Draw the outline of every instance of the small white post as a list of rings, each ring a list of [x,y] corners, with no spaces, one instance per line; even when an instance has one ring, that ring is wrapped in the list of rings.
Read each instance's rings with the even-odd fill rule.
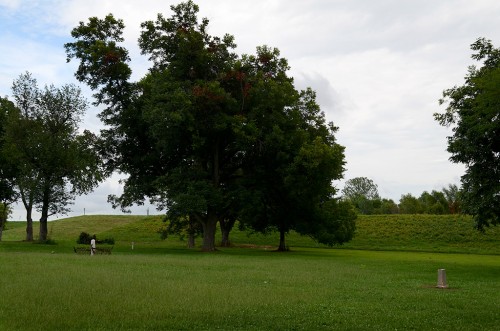
[[[438,278],[437,287],[440,288],[448,288],[446,277],[446,270],[444,269],[438,269]]]
[[[131,249],[134,250],[134,242],[131,242]]]

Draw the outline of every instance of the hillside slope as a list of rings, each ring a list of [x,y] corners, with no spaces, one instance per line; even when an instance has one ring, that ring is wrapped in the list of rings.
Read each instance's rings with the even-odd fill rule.
[[[485,234],[473,229],[473,221],[469,216],[446,215],[360,215],[357,221],[357,230],[354,240],[340,247],[352,249],[421,251],[492,254],[500,254],[500,227],[487,228]],[[177,236],[171,236],[166,241],[161,240],[158,231],[166,225],[162,222],[163,216],[94,215],[75,217],[49,222],[49,237],[61,245],[73,246],[81,231],[97,235],[98,240],[110,237],[115,238],[117,250],[121,247],[129,247],[133,241],[137,245],[152,247],[185,247],[186,243]],[[263,247],[271,249],[278,243],[278,233],[272,233],[265,235],[244,231],[240,231],[235,227],[231,234],[231,240],[234,246],[249,247]],[[22,241],[25,234],[25,222],[9,222],[3,236],[3,241]],[[286,237],[289,247],[327,247],[318,244],[309,238],[300,236],[292,232]],[[38,225],[35,221],[34,233],[38,233]],[[198,245],[201,239],[197,239]]]

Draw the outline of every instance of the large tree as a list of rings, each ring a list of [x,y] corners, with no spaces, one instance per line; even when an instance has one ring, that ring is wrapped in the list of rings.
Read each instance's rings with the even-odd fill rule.
[[[451,154],[451,162],[461,163],[466,166],[465,174],[461,177],[462,187],[462,211],[473,215],[478,229],[483,230],[485,226],[492,224],[496,225],[500,223],[500,49],[494,47],[490,40],[480,38],[470,46],[474,52],[472,58],[479,62],[479,66],[470,66],[463,85],[444,90],[440,103],[446,105],[446,112],[433,114],[440,125],[452,127],[453,133],[448,139],[448,150]]]
[[[14,179],[18,169],[17,165],[9,160],[6,155],[5,148],[5,140],[6,126],[9,117],[13,115],[16,111],[14,104],[6,98],[0,98],[0,242],[1,240],[4,227],[7,220],[9,205],[17,200],[18,196],[14,188]]]
[[[7,155],[11,161],[19,165],[19,171],[16,176],[15,182],[27,212],[27,240],[33,240],[31,212],[34,206],[41,214],[39,240],[43,241],[47,239],[47,222],[50,215],[67,213],[69,205],[76,195],[90,192],[102,179],[103,173],[100,160],[95,148],[98,138],[87,130],[80,134],[78,125],[87,105],[78,88],[72,85],[67,85],[57,88],[51,85],[41,89],[31,74],[26,73],[14,81],[12,89],[15,104],[18,110],[17,115],[9,118],[6,130],[6,147]]]
[[[381,199],[378,192],[378,188],[374,181],[366,177],[358,177],[347,180],[343,189],[342,192],[343,197],[351,202],[355,206],[359,213],[364,214],[372,214],[376,208],[380,208],[381,204]]]
[[[288,187],[292,187],[293,180],[302,185],[308,181],[299,173],[299,178],[292,178],[306,161],[307,157],[330,157],[316,162],[326,167],[333,167],[337,170],[324,176],[324,186],[332,187],[330,181],[342,174],[343,149],[332,141],[331,131],[327,131],[322,140],[306,130],[316,129],[306,121],[315,121],[314,114],[307,115],[300,103],[308,100],[305,95],[301,98],[293,86],[293,79],[287,76],[288,65],[275,49],[259,47],[255,55],[238,57],[234,52],[235,45],[233,36],[216,37],[208,34],[208,19],[198,19],[198,6],[190,1],[171,7],[173,14],[169,19],[159,15],[155,21],[143,22],[139,43],[142,53],[149,56],[153,66],[139,82],[131,82],[128,52],[120,45],[124,23],[110,15],[102,19],[91,17],[87,23],[82,23],[71,32],[76,41],[66,44],[68,59],[77,58],[80,62],[76,76],[96,91],[97,102],[107,105],[100,117],[108,126],[103,133],[108,143],[106,158],[110,167],[127,174],[123,195],[109,199],[117,206],[127,207],[134,203],[142,203],[147,197],[160,208],[167,209],[169,221],[198,221],[203,227],[203,250],[214,251],[216,224],[220,223],[226,233],[249,206],[248,192],[264,191],[270,196],[270,186],[256,169],[272,169],[272,165],[281,166],[280,179],[289,181]],[[278,163],[265,163],[271,157],[278,158]],[[287,157],[280,158],[280,146]],[[322,186],[320,196],[327,197]],[[297,191],[306,189],[302,186],[298,186]],[[299,115],[305,117],[298,123]],[[289,140],[283,132],[290,133]]]

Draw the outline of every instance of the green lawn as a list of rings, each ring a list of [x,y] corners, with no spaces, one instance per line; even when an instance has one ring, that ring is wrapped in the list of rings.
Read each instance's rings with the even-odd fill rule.
[[[118,254],[107,256],[93,256],[42,252],[14,253],[1,251],[0,330],[363,330],[498,330],[498,308],[500,304],[500,262],[498,256],[399,252],[385,252],[319,249],[299,249],[285,254],[260,250],[229,248],[214,254],[207,254],[186,250],[173,250],[160,254]],[[446,268],[450,289],[445,290],[435,288],[438,268]]]
[[[476,248],[465,239],[453,239],[459,231],[470,231],[471,219],[409,217],[367,217],[359,219],[357,238],[341,249],[323,248],[306,238],[291,234],[288,239],[293,251],[285,253],[274,253],[275,235],[263,236],[236,231],[232,234],[235,247],[221,249],[213,254],[185,249],[185,243],[174,237],[162,242],[156,232],[162,225],[161,217],[107,216],[88,216],[52,222],[48,225],[54,245],[22,243],[24,227],[10,222],[0,246],[0,330],[397,330],[498,330],[498,310],[500,304],[500,257],[496,250],[499,244],[496,227],[479,237]],[[103,237],[113,236],[117,242],[112,255],[87,256],[74,254],[72,248],[81,230]],[[437,289],[437,271],[440,267],[447,270],[449,289]],[[441,247],[446,253],[432,252],[434,245]],[[439,236],[431,236],[433,227],[438,230]],[[134,251],[130,245],[131,241],[135,242]],[[456,250],[466,254],[449,253]]]

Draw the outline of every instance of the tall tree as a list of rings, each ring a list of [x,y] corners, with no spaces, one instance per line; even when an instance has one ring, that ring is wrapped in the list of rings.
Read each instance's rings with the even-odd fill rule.
[[[78,133],[78,125],[87,105],[79,89],[72,85],[65,85],[59,89],[50,85],[41,90],[32,75],[27,72],[14,81],[12,91],[16,106],[19,110],[17,115],[10,118],[7,124],[6,137],[7,150],[11,159],[21,167],[16,177],[16,183],[26,208],[28,221],[27,240],[32,240],[31,208],[35,207],[41,213],[39,238],[42,242],[47,239],[47,223],[49,216],[68,212],[68,206],[76,195],[89,192],[104,178],[96,148],[97,136],[87,131]]]
[[[431,214],[449,214],[448,202],[443,192],[439,192],[434,190],[429,193],[425,190],[418,199],[420,203],[422,213]]]
[[[76,41],[65,45],[69,60],[73,58],[80,60],[77,78],[96,90],[97,102],[108,106],[100,116],[109,127],[103,134],[108,140],[107,158],[113,168],[128,174],[122,196],[109,198],[114,205],[124,208],[148,198],[161,209],[167,209],[169,221],[197,220],[203,229],[203,250],[210,251],[215,249],[216,224],[220,223],[224,231],[228,231],[249,203],[245,198],[250,190],[269,190],[262,179],[256,186],[253,165],[272,168],[264,163],[265,157],[275,157],[280,145],[290,152],[279,162],[290,169],[281,173],[282,179],[292,174],[307,157],[298,154],[301,147],[303,154],[336,155],[330,166],[340,170],[343,159],[343,149],[335,144],[331,144],[335,151],[324,148],[325,143],[312,138],[301,138],[308,130],[302,129],[297,134],[290,128],[300,128],[296,121],[289,125],[286,119],[290,113],[300,113],[300,100],[305,101],[293,87],[293,79],[287,76],[288,65],[275,50],[265,47],[258,48],[256,55],[238,57],[234,52],[234,38],[229,35],[219,37],[208,35],[208,19],[198,19],[198,6],[190,1],[171,7],[173,14],[169,19],[158,14],[156,21],[143,22],[139,45],[143,54],[148,55],[153,64],[146,76],[136,83],[129,82],[130,74],[127,51],[120,46],[123,22],[108,14],[104,19],[92,18],[73,29],[72,34]],[[282,130],[291,133],[297,142],[290,143],[284,136],[273,138],[273,134]],[[108,61],[110,54],[114,54],[112,62]],[[296,162],[295,167],[284,162]]]
[[[448,205],[448,209],[450,214],[456,214],[460,212],[461,210],[461,195],[460,190],[457,185],[453,184],[449,184],[448,187],[443,187],[442,191],[447,201]]]
[[[0,240],[1,242],[3,230],[8,216],[9,205],[17,200],[18,196],[14,188],[14,179],[18,170],[18,166],[13,162],[7,158],[5,147],[5,141],[6,125],[9,117],[13,115],[16,111],[14,104],[6,98],[0,98]]]
[[[461,179],[462,185],[462,211],[474,216],[477,228],[483,230],[485,226],[492,224],[496,225],[500,223],[500,49],[494,47],[491,41],[480,37],[471,46],[473,52],[472,58],[480,63],[480,67],[470,66],[466,76],[464,85],[445,90],[439,103],[446,104],[446,112],[433,114],[440,125],[452,127],[453,133],[448,139],[448,151],[452,154],[450,161],[464,164],[467,168]]]
[[[381,199],[378,192],[378,188],[376,184],[370,179],[366,177],[357,177],[346,181],[345,185],[342,191],[343,197],[351,202],[355,206],[359,213],[364,214],[372,214],[376,208],[380,208],[381,203]]]
[[[399,210],[401,214],[418,214],[422,213],[422,207],[419,200],[411,194],[409,192],[408,194],[402,195],[399,202]]]
[[[236,56],[230,50],[235,47],[232,36],[227,35],[223,38],[213,37],[207,34],[208,20],[197,21],[198,6],[190,1],[173,7],[173,16],[167,19],[159,14],[156,20],[143,23],[139,44],[143,53],[150,56],[154,66],[139,83],[128,83],[126,56],[116,57],[116,70],[102,70],[109,53],[127,54],[118,44],[124,24],[109,14],[103,21],[92,17],[87,24],[82,23],[71,32],[77,41],[66,45],[69,59],[75,57],[81,60],[77,78],[88,83],[91,87],[97,90],[98,102],[108,102],[108,107],[101,116],[110,127],[105,133],[111,148],[109,157],[115,169],[130,175],[125,181],[124,193],[119,197],[112,197],[111,201],[116,205],[127,207],[133,203],[141,203],[147,196],[161,208],[169,209],[169,219],[182,221],[187,215],[203,225],[203,250],[215,250],[215,233],[217,221],[223,216],[228,199],[228,181],[236,170],[236,151],[233,146],[232,127],[238,124],[236,101],[222,86],[224,78]],[[123,85],[130,92],[118,94],[108,86]]]

